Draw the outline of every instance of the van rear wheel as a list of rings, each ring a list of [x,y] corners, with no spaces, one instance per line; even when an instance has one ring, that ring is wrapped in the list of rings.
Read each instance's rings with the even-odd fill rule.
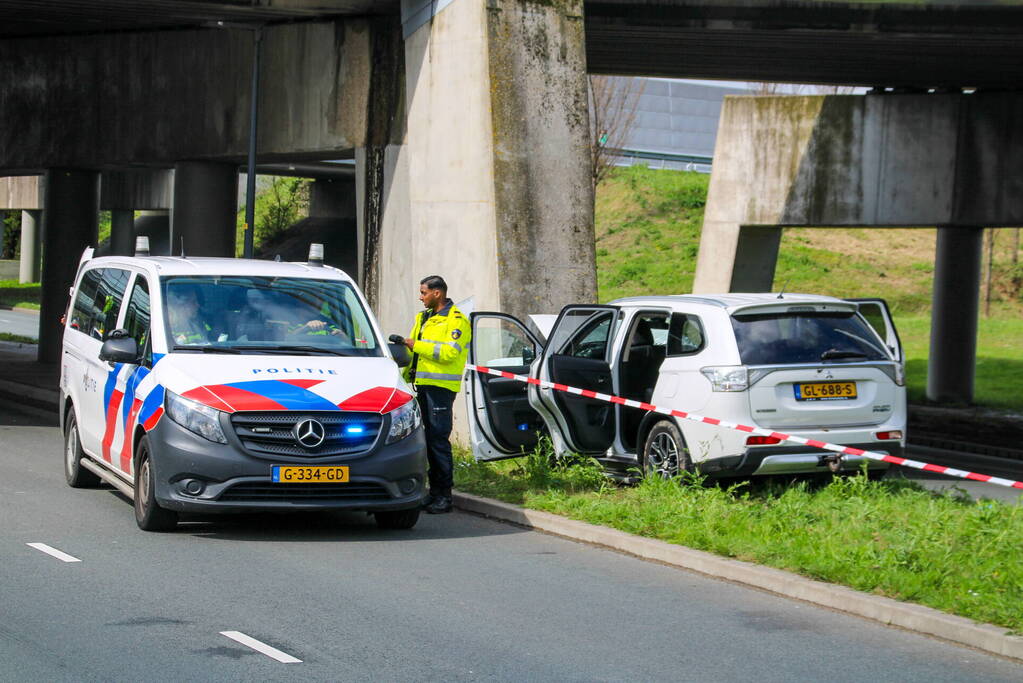
[[[65,435],[65,450],[64,467],[67,484],[74,488],[84,488],[95,487],[100,483],[100,479],[96,474],[82,466],[82,459],[86,457],[80,443],[79,433],[75,416],[72,412],[68,419]]]
[[[682,472],[691,470],[692,465],[684,439],[678,426],[673,421],[663,420],[654,425],[648,434],[643,448],[643,463],[644,475],[648,477],[655,476],[665,479],[671,479],[679,476]]]
[[[157,502],[155,496],[155,484],[148,439],[145,435],[140,441],[136,450],[136,465],[134,495],[134,507],[136,522],[140,529],[147,531],[165,531],[173,529],[177,525],[178,517],[176,512],[162,508]]]

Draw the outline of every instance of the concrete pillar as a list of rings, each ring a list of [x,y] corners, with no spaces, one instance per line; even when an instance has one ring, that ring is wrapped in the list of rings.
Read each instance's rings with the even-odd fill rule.
[[[949,226],[938,228],[932,306],[932,318],[926,394],[928,400],[944,403],[970,404],[973,399],[982,254],[983,228],[974,227]]]
[[[173,200],[171,223],[170,254],[180,255],[183,244],[186,255],[235,257],[238,181],[237,165],[228,163],[193,161],[185,161],[175,164]]]
[[[134,253],[134,211],[129,209],[111,210],[111,230],[109,248],[109,255],[130,255]]]
[[[502,310],[518,315],[559,310],[565,303],[595,301],[596,292],[591,171],[582,1],[456,0],[450,3],[403,2],[406,135],[402,147],[367,148],[355,156],[366,195],[360,218],[372,213],[374,196],[383,199],[385,215],[377,235],[367,220],[360,227],[367,251],[378,241],[374,256],[381,265],[380,276],[366,285],[379,291],[377,307],[387,331],[406,329],[418,307],[415,295],[420,278],[433,274],[444,275],[456,300],[473,295],[477,309]],[[380,183],[371,172],[382,167],[389,175]],[[372,264],[362,264],[362,272],[372,274]],[[406,227],[395,214],[407,215]]]
[[[40,240],[41,236],[40,223],[42,215],[40,210],[23,210],[21,218],[20,255],[19,282],[24,283],[38,282],[40,278]]]
[[[151,255],[166,255],[170,253],[170,244],[169,240],[170,230],[170,212],[162,210],[152,210],[148,211],[140,211],[134,222],[134,235],[139,236],[144,235],[149,237]]]
[[[38,359],[42,363],[57,363],[60,359],[62,332],[59,321],[68,303],[68,288],[72,286],[83,249],[96,245],[98,229],[99,191],[99,172],[65,169],[51,169],[45,173],[44,222],[42,245],[42,269]]]

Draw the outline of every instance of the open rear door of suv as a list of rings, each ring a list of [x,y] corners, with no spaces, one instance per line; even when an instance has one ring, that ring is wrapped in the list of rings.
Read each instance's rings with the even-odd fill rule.
[[[859,312],[880,337],[891,352],[894,360],[900,363],[904,362],[900,339],[889,309],[885,300],[880,298],[850,298],[846,301],[856,302],[859,306]]]
[[[496,460],[529,454],[536,447],[540,435],[545,432],[544,422],[530,404],[528,397],[528,384],[518,380],[469,371],[466,381],[466,399],[470,438],[474,457],[478,460]],[[541,342],[517,319],[509,315],[490,312],[475,312],[470,315],[472,330],[469,352],[469,363],[521,375],[529,375],[530,365],[543,349]]]
[[[612,376],[609,362],[612,344],[619,321],[619,307],[602,305],[570,305],[563,309],[552,329],[538,367],[538,376],[542,380],[603,393],[612,393]],[[610,448],[615,436],[615,413],[613,404],[579,395],[542,387],[534,394],[538,408],[551,433],[558,455],[568,451],[588,455],[602,455]]]

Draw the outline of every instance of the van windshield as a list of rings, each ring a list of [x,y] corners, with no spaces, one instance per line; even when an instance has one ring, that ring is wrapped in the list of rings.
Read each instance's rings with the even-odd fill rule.
[[[354,288],[344,281],[303,278],[280,278],[249,276],[169,276],[161,278],[168,348],[174,352],[286,353],[300,355],[323,354],[354,356],[382,356],[383,352],[372,328],[369,317]]]
[[[761,314],[735,314],[731,319],[742,363],[748,365],[764,365],[810,363],[830,363],[892,360],[869,326],[855,312],[818,312],[810,311]]]

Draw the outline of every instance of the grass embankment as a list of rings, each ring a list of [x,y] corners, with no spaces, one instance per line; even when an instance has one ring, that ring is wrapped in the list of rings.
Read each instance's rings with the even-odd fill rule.
[[[27,283],[23,284],[13,278],[6,280],[0,280],[0,307],[11,308],[25,308],[38,310],[40,298],[40,283]]]
[[[460,490],[737,559],[759,563],[860,590],[912,602],[1023,633],[1023,566],[1018,557],[1018,540],[1023,534],[1023,508],[990,501],[972,502],[966,497],[933,494],[906,480],[868,481],[865,477],[835,478],[830,484],[814,488],[806,483],[790,486],[761,482],[723,487],[693,485],[650,479],[630,488],[619,487],[604,477],[597,464],[586,460],[552,466],[546,453],[498,463],[475,463],[462,455],[455,469],[456,486]]]
[[[780,246],[774,289],[846,297],[883,297],[892,309],[906,352],[909,399],[919,404],[925,401],[927,359],[929,354],[930,312],[936,233],[935,229],[809,229],[785,229]],[[619,297],[646,294],[678,294],[691,292],[709,179],[708,175],[634,167],[617,169],[597,191],[596,236],[599,301],[606,302]],[[989,314],[979,320],[975,403],[994,408],[1023,411],[1023,309],[1019,255],[1013,263],[1014,244],[1008,231],[997,232]]]

